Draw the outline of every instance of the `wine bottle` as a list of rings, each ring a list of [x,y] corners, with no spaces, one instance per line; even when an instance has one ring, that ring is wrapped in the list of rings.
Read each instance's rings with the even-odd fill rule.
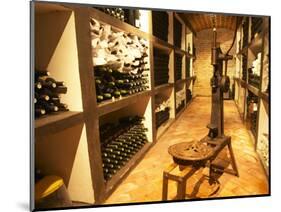
[[[44,87],[51,89],[58,87],[57,86],[56,82],[55,82],[51,80],[44,80],[44,79],[39,77],[37,81],[37,83],[39,83]]]
[[[42,84],[40,82],[36,82],[35,85],[35,89],[38,90],[42,89]]]
[[[45,101],[44,101],[40,102],[40,103],[44,108],[46,111],[47,112],[58,112],[59,108],[55,105],[53,103],[49,103]]]
[[[39,116],[38,117],[46,114],[46,113],[45,109],[41,108],[35,108],[35,116]]]

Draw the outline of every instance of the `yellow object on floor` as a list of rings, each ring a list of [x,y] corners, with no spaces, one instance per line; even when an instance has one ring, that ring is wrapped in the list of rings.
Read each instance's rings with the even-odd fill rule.
[[[53,193],[59,189],[59,188],[63,186],[63,180],[61,177],[55,176],[46,176],[37,183],[36,182],[35,189],[35,199],[36,201],[42,199],[47,196]]]

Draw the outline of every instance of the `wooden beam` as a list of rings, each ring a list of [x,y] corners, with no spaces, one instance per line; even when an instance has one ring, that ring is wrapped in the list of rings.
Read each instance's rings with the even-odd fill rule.
[[[195,36],[197,36],[196,31],[193,26],[188,19],[187,13],[186,15],[182,13],[177,14],[181,17],[185,24]]]

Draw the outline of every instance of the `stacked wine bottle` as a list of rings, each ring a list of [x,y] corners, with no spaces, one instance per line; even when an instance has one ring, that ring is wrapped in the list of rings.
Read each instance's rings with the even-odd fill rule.
[[[184,107],[184,100],[181,100],[180,104],[176,107],[176,114],[180,112]]]
[[[190,58],[186,58],[186,76],[187,78],[191,76],[190,71]]]
[[[252,17],[251,32],[251,40],[255,38],[253,37],[257,36],[255,35],[261,33],[262,29],[262,27],[263,19],[260,17]]]
[[[249,26],[249,18],[246,18],[246,19],[242,26],[244,27],[242,27],[243,33],[243,39],[242,46],[243,48],[247,46],[248,44],[248,40],[249,34],[248,30]]]
[[[170,112],[169,114],[170,109],[170,105],[171,105],[170,99],[167,99],[167,97],[160,95],[162,94],[157,94],[155,97],[155,106],[156,124],[156,128],[158,128],[165,122],[170,118]]]
[[[250,119],[250,128],[254,135],[256,135],[257,125],[257,112],[258,96],[257,96],[250,91],[248,89],[247,104],[247,109],[249,116],[248,118]]]
[[[259,88],[260,82],[260,76],[257,75],[252,73],[249,73],[249,84],[253,85],[255,87]]]
[[[183,89],[176,92],[176,114],[181,111],[184,107],[185,105],[185,100],[184,102],[185,97],[185,94]]]
[[[122,21],[126,20],[125,19],[125,17],[124,10],[121,8],[109,8],[97,7],[96,9],[100,10],[105,13]]]
[[[105,124],[100,127],[101,147],[103,166],[104,177],[107,182],[115,174],[147,143],[147,138],[146,133],[147,129],[142,122],[144,118],[137,116],[130,116],[119,119],[119,123],[116,124],[110,123]]]
[[[153,49],[154,59],[154,78],[155,86],[168,83],[169,79],[169,66],[168,68],[169,62],[169,55],[164,52],[163,52],[156,48]]]
[[[168,25],[169,27],[168,19],[168,15],[166,11],[152,11],[152,17],[153,31],[153,35],[167,42],[168,40]]]
[[[110,99],[114,98],[118,98],[122,96],[132,95],[133,94],[147,90],[148,88],[147,84],[148,82],[147,78],[149,74],[140,74],[126,73],[122,73],[116,70],[111,70],[113,69],[103,66],[94,66],[95,78],[96,89],[97,101],[99,102]]]
[[[182,56],[178,54],[175,54],[175,61],[174,65],[175,75],[175,79],[178,80],[182,79]]]
[[[242,56],[242,80],[247,81],[247,57],[243,55]]]
[[[148,42],[144,39],[130,33],[126,33],[121,31],[117,31],[109,25],[101,23],[95,19],[91,19],[90,23],[92,40],[92,51],[97,97],[97,101],[99,102],[110,99],[128,95],[143,91],[148,88],[148,73],[149,69],[148,58]]]
[[[186,102],[189,103],[192,99],[192,93],[190,89],[187,89],[186,92]]]
[[[165,108],[165,109],[158,112],[156,112],[156,128],[158,128],[170,118],[170,114],[169,112],[170,108],[168,107]]]
[[[174,45],[179,48],[181,48],[182,30],[182,25],[178,20],[178,19],[174,17]]]
[[[34,97],[35,111],[35,118],[37,118],[43,116],[47,114],[52,114],[56,113],[60,111],[68,111],[68,106],[60,101],[60,95],[62,94],[66,94],[67,92],[67,87],[65,87],[64,82],[58,81],[50,77],[50,73],[48,71],[44,70],[35,70],[35,93]]]

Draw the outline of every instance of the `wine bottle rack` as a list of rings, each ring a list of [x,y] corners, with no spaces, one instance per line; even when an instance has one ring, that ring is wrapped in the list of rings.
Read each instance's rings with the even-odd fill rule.
[[[190,61],[191,59],[187,57],[186,58],[186,78],[189,78],[191,76],[190,69]]]
[[[246,18],[242,26],[243,26],[242,31],[243,29],[243,37],[242,48],[246,47],[248,45],[249,33],[249,18]]]
[[[168,13],[163,11],[152,11],[152,19],[153,31],[153,35],[157,37],[162,40],[167,42],[168,40],[168,28],[169,24],[168,23],[169,19],[168,17]]]
[[[186,95],[184,89],[184,87],[178,87],[176,92],[176,114],[178,114],[185,106],[185,101]]]
[[[236,44],[239,57],[236,69],[243,73],[239,77],[235,79],[235,100],[242,120],[245,121],[246,125],[258,154],[261,162],[267,175],[269,174],[268,165],[268,155],[269,115],[268,111],[270,106],[269,95],[265,93],[268,85],[268,74],[269,68],[268,64],[269,60],[268,54],[269,46],[269,31],[270,17],[248,17],[244,19],[244,22],[238,28],[237,37],[241,39],[240,44],[238,39]],[[240,48],[242,43],[242,49]]]
[[[148,88],[148,74],[142,74],[149,71],[148,64],[148,56],[147,52],[148,48],[146,41],[130,33],[125,33],[121,31],[113,31],[110,25],[102,24],[95,19],[91,19],[91,29],[93,54],[94,72],[95,77],[97,101],[100,102],[107,100],[117,99],[123,96],[131,95],[140,92],[144,91]]]
[[[181,48],[182,38],[182,25],[179,20],[175,17],[174,18],[174,45],[179,48]]]
[[[105,13],[106,14],[107,14],[122,21],[123,21],[127,20],[125,18],[125,12],[123,8],[109,8],[101,7],[97,7],[95,8]]]
[[[95,67],[95,78],[96,88],[97,102],[101,102],[105,100],[119,99],[125,96],[131,95],[137,93],[142,92],[148,89],[147,82],[148,84],[147,75],[143,74],[137,74],[129,73],[131,74],[124,73],[105,67]]]
[[[175,73],[175,77],[176,81],[182,79],[182,55],[178,54],[175,54],[175,58],[174,67],[175,65],[174,69]]]
[[[191,103],[192,97],[192,93],[190,89],[187,89],[186,92],[186,99],[187,105],[190,101]]]
[[[47,71],[37,70],[35,70],[35,81],[34,85],[35,95],[34,99],[35,109],[35,118],[44,117],[42,116],[56,114],[63,111],[64,112],[69,110],[67,105],[61,102],[60,94],[65,94],[67,91],[67,86],[66,88],[64,82],[61,82],[57,81],[49,76],[51,74]]]
[[[74,201],[85,202],[93,204],[100,204],[108,197],[151,147],[175,120],[176,113],[175,109],[176,101],[175,95],[176,85],[183,85],[186,80],[185,61],[182,61],[182,74],[180,83],[175,82],[175,54],[178,53],[184,57],[187,52],[174,44],[173,28],[174,12],[160,12],[164,18],[153,18],[153,14],[149,18],[150,23],[162,20],[159,30],[150,29],[145,32],[127,23],[126,16],[126,9],[124,9],[124,22],[121,15],[112,14],[90,7],[77,7],[71,4],[59,4],[34,2],[36,13],[36,67],[42,70],[50,69],[54,78],[64,80],[68,87],[67,94],[62,96],[62,101],[68,103],[70,108],[79,112],[67,111],[56,115],[36,120],[36,146],[41,154],[36,154],[36,160],[41,162],[38,168],[44,164],[43,171],[50,172],[60,175],[66,180],[70,179],[70,193]],[[148,131],[144,132],[145,136],[144,143],[124,164],[112,164],[117,166],[112,171],[104,169],[113,169],[111,165],[102,162],[109,162],[104,154],[106,149],[113,145],[114,139],[109,142],[104,142],[103,123],[112,123],[118,128],[119,123],[115,118],[134,114],[145,117],[144,124]],[[135,57],[141,63],[146,63],[137,68],[138,63],[132,61],[128,62],[122,57],[118,58],[115,49],[105,50],[108,43],[106,39],[110,40],[119,35],[126,36],[134,42],[124,45],[139,49],[135,44],[146,51],[141,51],[141,58]],[[161,111],[155,112],[155,96],[160,93],[164,94],[171,102],[166,108]],[[128,94],[121,95],[121,88],[114,90],[97,91],[100,83],[105,84],[106,88],[121,83],[126,83]],[[69,173],[61,164],[49,159],[48,153],[57,160],[68,161],[73,161],[73,168]],[[129,85],[136,80],[144,80],[145,91],[134,91],[136,85]],[[61,151],[66,144],[72,150],[62,157]],[[129,129],[118,136],[130,133]],[[186,100],[180,100],[183,106]],[[123,66],[130,63],[130,68]],[[108,154],[109,158],[117,157]],[[100,96],[110,98],[105,100]],[[58,144],[61,148],[54,148]],[[182,40],[180,45],[185,46]],[[186,27],[182,23],[180,27]],[[106,72],[106,78],[102,72]],[[116,82],[121,79],[124,82]],[[81,187],[81,179],[84,179]],[[126,144],[121,142],[120,146]],[[53,38],[53,34],[58,37]],[[71,155],[73,151],[76,155]],[[135,69],[143,69],[139,71]]]
[[[154,82],[155,86],[157,86],[163,84],[167,84],[169,80],[169,55],[162,51],[156,48],[153,48],[154,67]]]
[[[106,181],[110,180],[113,176],[115,174],[147,143],[147,138],[145,133],[147,130],[142,123],[142,118],[137,116],[133,117],[126,117],[119,119],[119,123],[116,124],[110,123],[105,124],[100,127],[100,135],[101,147],[103,166],[104,178]]]
[[[169,108],[165,108],[164,110],[157,112],[156,113],[156,127],[157,129],[164,123],[168,120],[169,120],[170,116],[169,110],[170,110]]]
[[[260,17],[252,17],[251,20],[251,40],[253,40],[254,39],[256,35],[260,34],[262,31],[262,27],[263,19]]]
[[[247,79],[247,71],[248,73],[247,68],[247,57],[243,55],[242,56],[242,81],[243,79],[246,83]]]
[[[176,107],[176,114],[177,114],[184,108],[185,104],[184,100],[181,100],[180,104]]]
[[[155,107],[156,125],[156,129],[158,129],[162,124],[168,120],[169,120],[170,116],[170,110],[171,102],[170,97],[171,93],[167,91],[166,92],[159,94],[155,96]]]
[[[250,84],[257,88],[260,86],[260,76],[252,73],[249,73],[249,81],[248,79],[249,84]]]
[[[247,104],[247,110],[250,127],[250,129],[255,137],[257,134],[257,114],[258,96],[257,96],[249,90],[248,89]]]

